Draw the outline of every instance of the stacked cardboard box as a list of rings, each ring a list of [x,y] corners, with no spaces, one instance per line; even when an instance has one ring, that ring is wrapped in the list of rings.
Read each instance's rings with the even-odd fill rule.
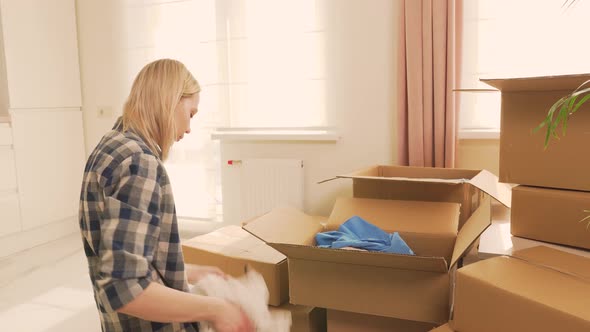
[[[582,106],[568,123],[566,135],[561,140],[551,139],[548,149],[544,148],[545,128],[537,133],[532,132],[544,119],[552,104],[575,89],[590,78],[590,74],[578,75],[482,80],[488,84],[502,91],[502,100],[500,144],[500,181],[522,185],[514,189],[511,213],[511,231],[512,235],[543,241],[590,249],[590,233],[585,222],[579,222],[590,214],[583,211],[590,210],[590,173],[587,168],[590,163],[590,144],[588,144],[588,134],[590,126],[590,103]]]
[[[324,223],[295,209],[276,209],[249,222],[244,228],[288,257],[290,303],[328,308],[328,330],[333,331],[345,331],[368,322],[389,322],[382,325],[375,323],[370,327],[375,331],[384,326],[383,331],[405,331],[410,326],[417,331],[426,331],[449,320],[452,299],[454,272],[461,258],[479,236],[490,224],[490,202],[492,196],[509,206],[510,186],[500,184],[495,176],[485,171],[385,166],[375,166],[367,169],[338,177],[353,178],[353,198],[339,198],[328,220]],[[315,247],[315,236],[318,232],[333,230],[355,214],[389,232],[398,231],[415,251],[416,256],[397,255],[385,253],[328,249]],[[348,321],[344,325],[335,322]]]
[[[291,332],[326,332],[326,309],[294,305],[288,303],[289,282],[287,261],[285,256],[238,226],[226,226],[207,234],[201,235],[184,242],[182,246],[185,262],[191,264],[217,266],[225,273],[234,277],[242,276],[248,268],[254,269],[262,275],[269,291],[269,302],[272,310],[286,310],[291,313],[292,321]],[[314,219],[320,221],[322,217]]]

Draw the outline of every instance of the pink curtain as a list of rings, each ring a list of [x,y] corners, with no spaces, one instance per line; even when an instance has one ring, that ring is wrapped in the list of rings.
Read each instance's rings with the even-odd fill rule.
[[[457,22],[458,15],[461,0],[401,0],[401,33],[399,53],[400,69],[398,85],[399,92],[398,107],[398,159],[400,165],[454,168],[456,156],[457,117],[455,96],[452,91],[457,76],[456,55],[459,28]]]

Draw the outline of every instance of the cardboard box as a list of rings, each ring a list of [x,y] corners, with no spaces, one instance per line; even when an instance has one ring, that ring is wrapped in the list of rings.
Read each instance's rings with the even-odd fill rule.
[[[326,324],[326,309],[306,306],[295,305],[286,303],[278,307],[268,307],[272,311],[276,310],[278,311],[283,310],[290,311],[292,320],[291,332],[326,332],[327,329]]]
[[[353,196],[359,198],[368,198],[443,202],[453,202],[461,204],[461,212],[459,222],[460,229],[478,207],[481,200],[486,194],[491,195],[505,205],[510,207],[510,186],[503,183],[498,183],[498,178],[493,174],[485,170],[477,170],[419,167],[376,165],[346,174],[339,175],[334,178],[349,178],[353,180]],[[321,182],[333,180],[329,179]]]
[[[579,222],[590,214],[583,210],[590,210],[590,192],[551,189],[522,186],[518,186],[513,189],[511,216],[511,233],[516,236],[537,240],[583,248],[590,249],[590,230],[587,226],[590,220]]]
[[[501,256],[511,256],[514,252],[525,249],[542,245],[562,251],[585,257],[590,258],[590,250],[561,245],[514,236],[510,232],[510,224],[509,214],[510,210],[507,210],[508,214],[505,216],[495,214],[493,209],[492,214],[494,219],[491,226],[479,237],[477,252],[478,260]]]
[[[551,106],[562,97],[568,94],[590,78],[590,74],[578,75],[501,79],[486,79],[482,81],[500,90],[502,94],[500,145],[500,180],[503,182],[536,186],[590,191],[590,178],[587,167],[590,163],[590,145],[584,143],[588,141],[588,129],[590,125],[590,103],[584,104],[568,122],[566,135],[559,140],[552,139],[548,148],[544,149],[545,128],[537,133],[532,132],[545,118]]]
[[[432,256],[412,256],[373,252],[327,249],[315,247],[315,235],[328,229],[333,229],[345,221],[341,219],[354,213],[376,209],[369,222],[387,229],[397,222],[406,219],[417,221],[431,221],[433,228],[440,220],[457,220],[459,207],[458,203],[381,200],[376,206],[374,200],[359,200],[353,204],[337,204],[325,227],[314,218],[294,209],[284,208],[274,210],[248,223],[244,228],[287,256],[289,263],[290,303],[314,306],[344,311],[439,324],[449,321],[452,273],[461,257],[490,223],[490,198],[485,196],[476,210],[457,234],[450,261],[445,260],[444,254]]]
[[[433,332],[454,332],[454,331],[451,327],[449,323],[445,324],[430,331]]]
[[[384,317],[332,310],[327,310],[327,331],[330,332],[391,332],[425,332],[429,331],[436,326],[435,324],[420,322]]]
[[[543,246],[539,246],[515,252],[512,257],[497,257],[475,263],[458,270],[457,274],[453,326],[455,330],[463,332],[506,332],[535,331],[539,332],[572,331],[590,331],[590,259],[563,252]]]
[[[192,264],[217,266],[224,272],[235,277],[243,275],[248,265],[263,276],[269,291],[269,304],[277,306],[288,301],[288,270],[286,257],[257,238],[237,226],[226,226],[210,233],[192,238],[182,244],[183,253],[185,262]]]

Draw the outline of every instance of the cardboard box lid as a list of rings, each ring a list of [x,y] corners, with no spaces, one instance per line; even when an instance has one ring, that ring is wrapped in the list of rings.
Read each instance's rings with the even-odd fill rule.
[[[324,227],[321,223],[325,222],[326,218],[307,215],[301,211],[290,207],[278,207],[263,215],[248,221],[242,228],[268,244],[277,243],[297,245],[304,244],[315,244],[315,235],[320,232],[324,231]]]
[[[426,257],[376,252],[341,250],[315,247],[315,234],[324,231],[324,227],[320,222],[325,220],[309,216],[302,212],[294,209],[277,208],[264,215],[249,222],[243,228],[290,258],[311,260],[360,265],[385,267],[398,269],[437,272],[447,272],[449,268],[446,261],[443,257]],[[456,263],[462,254],[477,237],[479,233],[472,239],[457,240],[451,267]],[[449,204],[449,213],[457,215],[458,204],[454,203],[426,202],[420,202],[423,210],[425,205],[439,206],[441,204]],[[481,233],[489,225],[490,221],[480,218],[476,218],[476,222],[483,224],[472,229],[481,229]],[[472,236],[472,233],[465,231],[463,237]],[[489,216],[489,205],[487,208]],[[477,210],[487,210],[480,208]]]
[[[574,75],[540,76],[538,77],[510,78],[491,78],[481,79],[481,81],[504,92],[516,92],[539,91],[572,91],[579,87],[581,84],[590,79],[590,74],[576,74]]]
[[[321,181],[321,183],[340,178],[361,179],[373,179],[383,181],[417,182],[432,183],[443,183],[451,185],[456,185],[468,183],[478,188],[486,193],[505,206],[510,208],[511,202],[511,185],[504,183],[500,183],[497,176],[486,170],[478,170],[439,168],[375,165],[367,168]]]
[[[356,215],[386,232],[409,232],[431,234],[442,234],[457,235],[460,207],[459,203],[439,202],[429,202],[427,210],[423,207],[425,202],[360,198],[340,197],[336,202],[326,225],[328,230],[334,229],[350,218]]]
[[[280,263],[286,259],[284,255],[267,245],[262,241],[244,230],[238,226],[226,226],[209,233],[195,237],[183,243],[184,247],[194,248],[204,250],[209,252],[231,257],[240,258],[263,263],[274,264]]]
[[[512,257],[518,258],[539,266],[543,266],[587,281],[590,282],[590,259],[584,257],[558,250],[542,245],[516,251],[512,255]]]

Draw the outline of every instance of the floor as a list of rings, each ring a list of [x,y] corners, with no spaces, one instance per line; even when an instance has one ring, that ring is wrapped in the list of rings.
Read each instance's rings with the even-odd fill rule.
[[[97,332],[101,331],[90,282],[87,270],[87,263],[83,251],[79,234],[73,234],[47,244],[42,245],[5,258],[0,258],[0,320],[3,331],[34,332],[65,332],[74,331]],[[199,226],[193,227],[181,228],[181,238],[189,238],[199,234]]]
[[[11,256],[0,260],[0,320],[4,330],[9,331],[35,332],[40,331],[85,331],[89,332],[100,331],[100,324],[97,314],[90,282],[88,275],[86,259],[83,252],[79,234],[74,234],[52,242]]]

